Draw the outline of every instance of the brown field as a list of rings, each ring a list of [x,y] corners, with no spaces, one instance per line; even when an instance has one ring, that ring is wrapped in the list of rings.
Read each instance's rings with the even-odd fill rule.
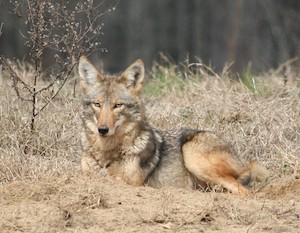
[[[157,65],[150,74],[155,77],[147,83],[144,96],[150,123],[157,128],[191,127],[215,131],[231,143],[243,160],[257,160],[270,170],[271,177],[268,182],[253,189],[253,196],[241,197],[225,193],[192,191],[172,188],[154,189],[147,187],[132,187],[108,177],[82,177],[80,170],[80,97],[73,98],[69,91],[70,87],[66,86],[61,95],[50,104],[38,117],[36,134],[29,136],[30,105],[17,98],[8,80],[4,81],[0,87],[0,207],[0,232],[181,232],[275,232],[300,232],[300,77],[290,71],[285,85],[281,73],[274,71],[240,81],[230,81],[226,72],[221,77],[202,71],[196,75],[188,70],[180,72],[174,67],[165,68]],[[176,76],[186,77],[184,82]]]

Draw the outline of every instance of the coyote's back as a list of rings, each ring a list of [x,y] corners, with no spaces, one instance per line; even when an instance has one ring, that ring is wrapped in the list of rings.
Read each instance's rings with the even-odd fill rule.
[[[83,152],[81,164],[83,173],[99,172],[111,175],[132,185],[149,185],[155,187],[161,187],[167,185],[189,188],[205,188],[211,185],[220,185],[227,190],[234,193],[247,194],[248,190],[245,186],[253,181],[266,179],[267,171],[255,163],[251,163],[244,168],[232,148],[219,137],[211,132],[193,129],[179,129],[162,132],[154,129],[149,125],[144,111],[144,106],[140,97],[144,76],[144,66],[142,61],[138,60],[131,65],[120,76],[109,76],[101,74],[85,57],[81,57],[79,63],[79,73],[83,97],[82,122],[83,126],[82,139]]]

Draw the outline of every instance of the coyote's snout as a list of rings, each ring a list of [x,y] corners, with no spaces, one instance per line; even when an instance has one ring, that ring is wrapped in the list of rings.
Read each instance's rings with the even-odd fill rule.
[[[178,129],[166,131],[159,131],[152,128],[149,124],[144,112],[144,106],[140,97],[145,72],[143,62],[139,59],[131,65],[120,76],[110,76],[100,73],[85,57],[81,57],[79,63],[79,74],[83,98],[83,106],[82,119],[83,127],[82,140],[83,152],[81,165],[83,173],[97,172],[103,168],[107,173],[132,185],[148,185],[154,187],[161,187],[167,185],[179,187],[204,189],[208,186],[215,185],[220,185],[231,193],[245,194],[250,193],[246,186],[253,181],[262,180],[267,177],[266,169],[254,162],[244,167],[232,148],[218,136],[208,131],[193,129]]]
[[[104,101],[103,103],[92,103],[94,104],[95,112],[97,119],[97,125],[98,131],[101,136],[110,136],[114,134],[117,127],[122,124],[124,118],[121,116],[121,112],[123,107],[122,104],[113,104],[108,101]]]

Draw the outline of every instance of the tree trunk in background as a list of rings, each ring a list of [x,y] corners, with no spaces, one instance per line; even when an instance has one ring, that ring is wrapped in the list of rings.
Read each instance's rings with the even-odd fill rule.
[[[175,41],[176,45],[177,53],[177,58],[181,59],[182,60],[186,54],[188,50],[187,49],[187,43],[188,45],[190,39],[188,33],[189,26],[187,10],[187,4],[189,4],[189,2],[184,0],[177,0],[176,3],[176,19],[175,23],[176,27],[176,36],[173,41],[173,44]]]
[[[243,18],[243,10],[242,12],[243,4],[243,0],[237,0],[234,2],[230,2],[229,5],[231,9],[232,7],[232,14],[228,17],[229,23],[229,36],[227,37],[228,41],[228,52],[226,61],[230,63],[235,61],[239,58],[236,57],[237,53],[237,47],[239,39],[240,29],[240,24]],[[237,65],[233,65],[234,68]]]
[[[271,52],[270,60],[271,59],[275,57],[277,57],[277,59],[273,61],[271,60],[273,64],[279,61],[279,62],[283,62],[287,60],[288,58],[288,50],[287,52],[288,46],[286,36],[282,22],[278,14],[278,11],[276,6],[269,0],[265,0],[260,2],[265,10],[266,14],[266,19],[269,24],[270,30],[270,36],[274,42],[274,43],[277,48],[275,54]]]

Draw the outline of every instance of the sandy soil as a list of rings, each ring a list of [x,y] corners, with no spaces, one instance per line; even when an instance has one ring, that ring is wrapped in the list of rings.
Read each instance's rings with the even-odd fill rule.
[[[295,177],[278,178],[272,181],[259,192],[247,197],[241,197],[224,193],[204,192],[169,188],[159,189],[154,189],[147,187],[132,187],[119,182],[112,178],[84,177],[77,175],[63,175],[55,177],[46,177],[33,181],[15,181],[0,187],[0,198],[1,211],[0,226],[1,232],[132,232],[261,232],[300,232],[300,180]]]

